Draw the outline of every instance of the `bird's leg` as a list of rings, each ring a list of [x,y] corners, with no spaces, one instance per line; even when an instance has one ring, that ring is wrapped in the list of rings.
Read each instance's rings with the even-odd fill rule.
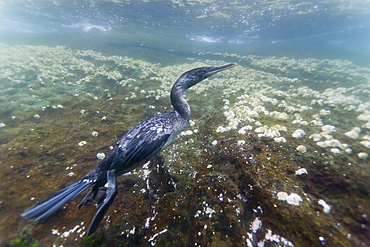
[[[98,192],[99,189],[95,184],[92,189],[87,193],[81,201],[79,205],[78,204],[78,208],[79,208],[89,202],[93,200],[96,196]]]
[[[103,201],[98,205],[97,212],[94,217],[89,227],[87,234],[88,235],[92,234],[97,228],[99,224],[103,218],[106,212],[110,206],[113,202],[118,192],[117,189],[116,175],[115,170],[109,170],[107,173],[107,179],[108,185],[106,191],[106,195]]]
[[[105,187],[100,187],[96,195],[97,205],[98,203],[97,207],[99,207],[99,206],[103,201],[106,197],[107,189],[109,188]]]

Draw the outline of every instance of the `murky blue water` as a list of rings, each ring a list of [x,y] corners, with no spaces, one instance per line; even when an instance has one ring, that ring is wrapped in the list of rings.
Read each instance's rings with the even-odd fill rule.
[[[75,1],[71,2],[59,1],[21,1],[3,2],[1,6],[1,21],[2,40],[12,43],[31,42],[91,48],[112,52],[111,48],[130,45],[135,46],[142,45],[160,49],[168,49],[177,52],[198,52],[202,51],[233,52],[258,55],[291,55],[299,57],[344,58],[369,63],[369,8],[366,2],[341,1],[271,1],[267,2],[249,1]]]
[[[187,0],[157,1],[31,1],[0,1],[0,169],[0,246],[42,246],[79,244],[85,246],[199,246],[366,246],[370,244],[369,214],[370,192],[370,4],[366,1],[193,1]],[[171,111],[169,91],[173,83],[184,72],[195,67],[223,64],[236,61],[240,66],[220,73],[185,93],[193,112],[191,125],[161,155],[146,166],[119,180],[119,194],[95,236],[86,239],[85,232],[96,210],[92,204],[77,211],[78,197],[44,223],[36,224],[18,217],[23,210],[77,180],[98,164],[97,153],[109,153],[109,147],[136,124],[154,115]]]

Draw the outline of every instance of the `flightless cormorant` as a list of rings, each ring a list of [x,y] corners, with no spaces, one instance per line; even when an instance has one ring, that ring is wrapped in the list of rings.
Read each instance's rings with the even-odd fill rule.
[[[171,102],[174,108],[174,112],[158,115],[147,120],[139,124],[123,136],[100,164],[88,173],[79,181],[61,190],[52,196],[41,201],[23,212],[21,216],[27,219],[34,218],[41,221],[45,220],[66,203],[75,197],[90,186],[93,185],[92,190],[86,194],[79,205],[79,207],[92,200],[96,197],[99,190],[107,184],[104,200],[97,207],[97,211],[93,219],[87,232],[87,235],[92,234],[97,228],[105,213],[114,200],[117,193],[116,176],[123,174],[130,171],[147,162],[169,145],[176,136],[187,126],[190,119],[191,113],[189,105],[183,96],[184,91],[220,71],[236,66],[235,62],[217,67],[204,67],[193,69],[183,74],[174,84],[171,91]]]

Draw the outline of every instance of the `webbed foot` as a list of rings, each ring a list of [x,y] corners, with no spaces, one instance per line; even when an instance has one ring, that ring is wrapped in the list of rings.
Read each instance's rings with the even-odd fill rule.
[[[94,189],[94,186],[93,189],[87,193],[81,201],[79,205],[78,204],[78,208],[82,208],[80,207],[86,204],[94,199],[96,195],[96,193]]]
[[[107,173],[107,177],[108,187],[107,187],[104,200],[98,205],[97,211],[93,219],[87,232],[87,235],[89,235],[96,231],[97,228],[104,216],[106,212],[110,206],[113,202],[118,192],[117,189],[116,175],[115,170],[109,170]]]

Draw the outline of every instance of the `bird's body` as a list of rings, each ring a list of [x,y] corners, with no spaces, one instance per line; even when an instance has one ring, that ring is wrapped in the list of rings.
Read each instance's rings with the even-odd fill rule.
[[[71,200],[87,188],[93,185],[92,189],[83,199],[80,204],[81,206],[95,198],[99,189],[108,182],[105,199],[99,205],[96,213],[87,233],[88,235],[94,232],[98,226],[101,220],[117,194],[116,176],[126,173],[142,165],[147,162],[169,145],[172,141],[187,125],[190,119],[191,114],[189,105],[182,95],[184,91],[212,75],[222,70],[236,66],[236,62],[222,66],[216,67],[204,67],[191,70],[183,74],[175,83],[171,91],[171,102],[174,108],[174,112],[157,115],[139,124],[123,136],[100,164],[88,173],[79,181],[65,188],[48,198],[25,210],[21,216],[27,219],[32,218],[36,218],[36,220],[45,220],[64,204]]]
[[[159,115],[151,118],[139,124],[127,133],[119,140],[114,148],[100,164],[86,175],[83,179],[92,180],[99,186],[103,186],[107,182],[106,177],[106,171],[115,169],[117,176],[130,171],[146,163],[154,156],[168,146],[177,135],[179,133],[187,126],[188,122],[183,120],[177,112],[172,112]]]

